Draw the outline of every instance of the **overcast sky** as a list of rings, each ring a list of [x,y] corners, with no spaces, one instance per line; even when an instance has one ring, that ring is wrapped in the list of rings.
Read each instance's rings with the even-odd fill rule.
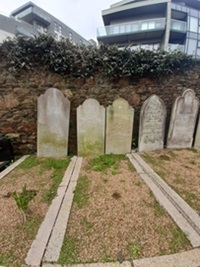
[[[104,25],[101,16],[101,11],[110,7],[110,5],[114,3],[119,2],[119,0],[53,0],[33,0],[31,1],[60,20],[68,26],[84,37],[85,39],[96,38],[96,28]],[[0,0],[0,13],[8,16],[14,10],[29,1],[23,0]]]

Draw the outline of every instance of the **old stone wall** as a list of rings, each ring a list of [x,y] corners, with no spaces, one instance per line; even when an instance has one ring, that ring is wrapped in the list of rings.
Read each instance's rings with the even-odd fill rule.
[[[200,73],[198,67],[181,74],[173,74],[162,77],[154,78],[148,77],[144,78],[120,79],[110,79],[97,75],[88,79],[64,78],[57,74],[43,71],[23,73],[16,77],[3,70],[0,70],[0,133],[6,134],[12,138],[14,147],[15,154],[19,154],[32,153],[36,152],[37,124],[37,98],[49,88],[54,87],[60,89],[68,97],[71,102],[71,114],[69,134],[69,152],[77,153],[76,113],[76,109],[86,99],[91,97],[97,99],[101,105],[106,107],[112,103],[116,98],[121,97],[127,100],[135,110],[133,139],[137,144],[139,124],[139,114],[141,106],[146,99],[153,94],[158,95],[164,102],[167,108],[167,125],[166,130],[167,132],[172,105],[176,97],[180,96],[185,89],[190,88],[194,90],[198,98],[200,98]]]

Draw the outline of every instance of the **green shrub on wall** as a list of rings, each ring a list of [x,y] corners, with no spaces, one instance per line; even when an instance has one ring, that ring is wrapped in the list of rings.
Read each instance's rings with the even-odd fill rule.
[[[97,72],[110,77],[125,77],[153,75],[156,76],[169,74],[170,73],[183,71],[188,69],[199,63],[199,61],[186,54],[179,52],[170,53],[163,51],[159,51],[139,50],[133,51],[128,47],[120,51],[117,46],[104,46],[102,45],[98,47],[92,46],[80,46],[74,45],[67,40],[55,41],[51,36],[41,35],[38,37],[18,37],[12,40],[10,39],[5,40],[0,46],[0,52],[1,64],[7,69],[13,72],[19,73],[22,70],[33,70],[36,68],[41,68],[58,73],[64,76],[69,75],[77,77],[87,77],[92,76]]]

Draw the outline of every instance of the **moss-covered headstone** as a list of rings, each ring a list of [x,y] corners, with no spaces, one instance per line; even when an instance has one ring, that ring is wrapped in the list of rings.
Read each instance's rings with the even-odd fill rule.
[[[104,107],[100,105],[98,101],[94,99],[86,99],[83,104],[78,107],[77,112],[77,125],[78,147],[78,154],[79,156],[98,155],[103,155],[104,153],[104,149],[105,127],[105,109]]]
[[[131,149],[132,139],[133,125],[134,113],[134,109],[130,106],[126,100],[122,98],[118,98],[118,99],[114,101],[112,105],[108,106],[107,110],[106,123],[106,154],[123,154],[130,153]]]
[[[41,95],[38,99],[38,113],[37,136],[37,155],[41,157],[66,157],[68,153],[68,139],[70,112],[70,102],[63,94],[59,89],[51,88],[46,91],[44,95]]]

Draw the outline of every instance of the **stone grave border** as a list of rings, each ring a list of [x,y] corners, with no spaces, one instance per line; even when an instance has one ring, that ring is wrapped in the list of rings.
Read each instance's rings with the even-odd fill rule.
[[[15,168],[20,164],[27,158],[31,155],[25,155],[23,156],[19,159],[13,163],[4,170],[1,172],[0,173],[0,180],[2,179],[8,174]]]
[[[184,267],[188,266],[193,267],[199,267],[200,257],[200,216],[178,195],[159,177],[139,155],[138,153],[129,153],[127,156],[143,180],[152,191],[160,205],[163,206],[175,222],[187,236],[193,248],[192,250],[176,254],[142,259],[130,261],[126,261],[121,264],[119,262],[109,263],[76,264],[65,265],[71,267],[125,267],[133,266],[142,267],[169,267],[175,265],[168,265],[179,262],[175,267]],[[70,213],[73,200],[74,192],[79,176],[82,163],[82,157],[74,156],[71,161],[66,171],[62,181],[59,187],[57,196],[53,201],[46,215],[44,220],[39,229],[35,240],[34,240],[25,260],[27,265],[33,267],[37,267],[41,266],[46,267],[60,267],[62,266],[56,263],[58,261]],[[187,263],[189,262],[189,265],[183,265]],[[190,264],[194,262],[194,266]]]
[[[184,267],[188,266],[193,267],[200,267],[200,216],[176,193],[161,179],[139,155],[138,153],[130,153],[127,156],[143,180],[152,191],[160,205],[163,206],[175,222],[187,236],[191,243],[194,249],[184,252],[171,255],[167,255],[130,261],[131,262],[126,261],[121,264],[119,262],[113,263],[76,264],[66,266],[75,267],[127,267],[131,266],[144,267],[169,267],[176,263],[176,267]],[[50,206],[44,220],[41,225],[28,253],[25,261],[28,266],[37,267],[41,266],[46,267],[62,267],[56,263],[59,257],[70,213],[73,200],[74,192],[78,179],[82,163],[82,158],[74,155],[65,173],[62,181],[58,188],[57,195]],[[30,155],[25,155],[18,160],[1,173],[1,179],[5,176],[26,159]]]

